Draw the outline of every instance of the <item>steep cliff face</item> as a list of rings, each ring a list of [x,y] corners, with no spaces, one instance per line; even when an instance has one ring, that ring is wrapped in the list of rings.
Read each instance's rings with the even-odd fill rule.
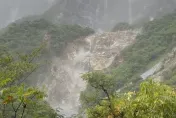
[[[145,79],[150,77],[155,79],[156,81],[160,81],[164,82],[168,84],[175,84],[175,75],[176,69],[175,71],[176,67],[176,48],[173,48],[172,51],[167,54],[161,59],[160,60],[157,64],[148,71],[143,74],[143,75],[147,75],[145,77]]]
[[[70,43],[63,51],[63,52],[62,56],[54,58],[53,59],[51,66],[51,73],[48,77],[47,75],[45,82],[43,83],[49,88],[48,92],[49,98],[48,96],[48,100],[53,107],[60,107],[64,110],[62,112],[65,114],[71,115],[75,113],[77,113],[79,106],[79,96],[80,92],[84,90],[86,85],[84,81],[81,79],[81,75],[91,70],[91,69],[96,70],[101,70],[106,68],[110,66],[114,60],[116,56],[119,56],[121,51],[126,47],[134,42],[136,37],[138,33],[138,31],[133,31],[128,30],[130,31],[123,31],[115,32],[113,33],[109,32],[98,34],[93,35],[86,38],[80,38]],[[120,59],[118,63],[119,63],[123,62]]]
[[[133,1],[132,4],[132,12],[133,22],[135,22],[139,19],[146,20],[144,21],[151,20],[156,17],[160,16],[164,16],[163,15],[171,12],[176,8],[175,4],[176,6],[176,0],[130,0]]]
[[[95,29],[101,28],[102,29],[108,29],[113,27],[115,23],[122,22],[127,22],[132,23],[136,22],[140,19],[141,19],[145,21],[151,20],[157,16],[162,16],[162,15],[172,11],[176,8],[175,6],[176,2],[175,0],[57,0],[55,4],[46,12],[44,13],[44,17],[56,23],[69,23],[85,25]]]
[[[74,23],[88,26],[94,28],[101,28],[103,29],[112,27],[117,21],[124,21],[128,22],[129,17],[128,12],[128,1],[126,0],[101,0],[58,0],[57,3],[52,6],[44,15],[44,17],[53,21],[54,22],[70,23]]]
[[[55,23],[66,23],[71,24],[69,23],[85,25],[95,29],[101,28],[102,29],[109,29],[113,27],[115,23],[122,22],[128,22],[132,23],[141,19],[148,21],[148,20],[157,16],[166,13],[173,11],[176,7],[175,3],[176,4],[175,0],[29,0],[31,1],[25,0],[15,0],[17,1],[9,0],[1,0],[0,3],[0,17],[1,15],[0,23],[0,27],[4,27],[5,26],[9,23],[14,21],[22,17],[25,17],[29,15],[33,15],[40,14],[41,16]],[[43,12],[45,14],[41,15]]]

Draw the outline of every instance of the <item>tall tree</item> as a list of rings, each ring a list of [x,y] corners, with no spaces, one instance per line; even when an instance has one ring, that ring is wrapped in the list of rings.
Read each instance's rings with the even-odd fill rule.
[[[0,92],[1,90],[0,99],[0,117],[5,118],[11,118],[9,117],[16,118],[32,118],[30,117],[37,118],[50,118],[48,117],[54,118],[56,117],[56,113],[44,101],[44,97],[45,99],[46,95],[44,92],[37,88],[29,86],[30,85],[25,84],[25,80],[39,67],[39,64],[37,64],[33,63],[34,58],[35,58],[40,51],[41,51],[42,47],[41,48],[34,50],[31,54],[27,55],[18,55],[20,56],[13,58],[10,54],[6,53],[3,51],[1,52],[0,61]]]

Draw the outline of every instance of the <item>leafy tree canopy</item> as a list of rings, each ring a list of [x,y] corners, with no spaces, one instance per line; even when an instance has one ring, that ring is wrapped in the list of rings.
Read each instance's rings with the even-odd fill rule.
[[[30,117],[37,118],[55,118],[57,115],[53,109],[43,100],[46,96],[45,92],[44,92],[37,88],[28,85],[23,82],[30,76],[32,72],[38,68],[38,64],[33,63],[33,59],[36,55],[36,50],[29,55],[20,55],[18,59],[3,51],[2,50],[3,55],[0,56],[0,118],[11,118],[9,117],[18,118],[18,117],[25,118],[32,118]],[[37,53],[41,49],[36,49],[38,50]]]
[[[85,102],[88,98],[89,102],[87,103],[94,103],[93,105],[87,104],[88,105],[86,109],[86,114],[88,118],[141,118],[174,118],[176,115],[176,94],[175,89],[166,85],[156,82],[152,81],[151,79],[141,83],[138,91],[123,93],[119,93],[115,91],[112,92],[107,90],[111,88],[108,83],[114,82],[112,80],[108,78],[108,75],[101,73],[95,73],[97,72],[91,74],[86,74],[82,77],[89,83],[87,84],[93,85],[94,91],[99,90],[101,90],[104,95],[100,97],[100,99],[95,103],[95,99],[90,99],[91,97],[94,98],[94,94],[87,94],[84,96],[85,94],[82,94],[81,100]],[[105,82],[107,83],[102,84],[103,82],[99,79],[104,80],[108,79],[110,80]],[[106,87],[107,84],[110,87]]]

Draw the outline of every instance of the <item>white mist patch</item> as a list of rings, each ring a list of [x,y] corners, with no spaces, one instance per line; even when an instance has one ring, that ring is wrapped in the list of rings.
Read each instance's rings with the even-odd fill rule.
[[[56,0],[47,0],[49,5],[51,5],[49,6],[53,5]]]
[[[88,58],[89,52],[82,49],[78,49],[80,50],[78,52],[74,51],[72,53],[68,53],[67,56],[67,58],[62,60],[63,59],[57,58],[53,59],[51,70],[53,78],[49,81],[51,81],[49,86],[47,87],[49,88],[48,93],[49,97],[48,98],[49,103],[55,108],[59,107],[62,109],[61,112],[61,113],[67,115],[65,116],[70,116],[77,113],[80,104],[79,101],[80,92],[84,90],[86,85],[84,81],[82,80],[81,75],[87,71],[85,65],[86,67],[86,62],[88,62]],[[44,82],[47,83],[48,83],[48,79]]]
[[[17,8],[13,8],[10,13],[10,16],[8,21],[7,19],[7,24],[8,24],[17,20],[19,17],[18,18],[19,13],[19,9]]]
[[[113,62],[116,56],[120,55],[121,50],[122,50],[127,46],[133,43],[137,34],[138,34],[138,31],[118,31],[120,32],[106,33],[102,33],[93,35],[86,38],[80,39],[78,39],[69,44],[68,45],[63,51],[63,55],[62,56],[53,58],[50,70],[50,75],[47,76],[46,79],[43,84],[47,85],[48,91],[48,96],[47,100],[53,108],[61,107],[61,113],[65,114],[68,117],[77,113],[80,106],[79,95],[80,97],[80,92],[84,90],[86,86],[86,83],[82,80],[81,75],[87,72],[91,69],[96,70],[101,70],[106,68],[110,66]]]

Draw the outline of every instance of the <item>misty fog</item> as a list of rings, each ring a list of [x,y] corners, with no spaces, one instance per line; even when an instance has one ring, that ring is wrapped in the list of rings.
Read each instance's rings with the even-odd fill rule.
[[[53,1],[54,0],[0,0],[0,17],[1,15],[0,22],[0,27],[3,27],[10,23],[15,21],[16,20],[29,15],[37,15],[41,14],[45,11],[52,5]]]
[[[107,29],[111,28],[118,22],[131,22],[133,23],[140,19],[144,18],[147,19],[151,19],[151,18],[161,14],[162,15],[168,12],[170,12],[174,10],[176,1],[174,0],[29,0],[0,0],[0,15],[1,17],[0,22],[0,26],[3,27],[12,22],[23,17],[31,15],[42,15],[44,12],[44,18],[49,19],[55,22],[75,23],[78,24],[85,25],[90,27],[97,28]],[[65,18],[59,20],[56,18],[61,18],[59,17],[63,17]]]
[[[116,113],[122,118],[123,114],[128,115],[132,113],[136,115],[141,109],[132,109],[132,103],[140,100],[133,101],[136,97],[135,91],[139,92],[140,84],[151,77],[158,82],[163,81],[172,87],[176,82],[176,39],[176,24],[175,20],[176,4],[176,0],[0,0],[0,115],[2,114],[3,118],[18,118],[17,116],[24,118],[37,117],[38,114],[42,118],[49,118],[52,116],[59,118],[63,118],[60,114],[65,116],[65,118],[70,118],[74,116],[81,118],[116,118]],[[147,103],[145,110],[152,106],[151,111],[147,115],[153,113],[163,115],[160,110],[153,112],[156,105],[159,110],[162,103],[163,112],[168,113],[165,118],[171,112],[175,115],[176,109],[174,105],[175,110],[166,111],[167,106],[165,104],[175,104],[176,99],[174,91],[170,87],[154,89],[161,85],[152,83],[151,87],[146,87],[150,83],[144,84],[146,91],[149,89],[144,95],[144,100],[148,99],[138,106],[144,107],[143,103]],[[34,100],[36,106],[32,107],[31,94],[41,93]],[[148,94],[161,89],[162,92],[153,95],[155,97],[145,98]],[[131,112],[126,114],[120,108],[120,102],[125,110],[127,107],[123,104],[128,101],[128,108],[125,112]],[[162,98],[166,96],[171,96],[171,103]],[[15,113],[5,112],[6,107]],[[125,94],[121,100],[117,94]],[[158,96],[156,96],[164,93],[160,101]],[[165,95],[165,88],[170,92]],[[29,98],[30,103],[28,108],[27,98]],[[156,103],[148,104],[148,101]],[[143,110],[140,118],[144,115]],[[33,90],[36,86],[37,92]],[[128,118],[139,118],[134,116]],[[24,83],[26,87],[19,83]],[[4,94],[4,90],[9,93]],[[6,96],[3,96],[1,101],[1,94]],[[124,93],[129,90],[128,94]],[[24,92],[23,96],[20,92]],[[134,110],[134,113],[130,111]]]

